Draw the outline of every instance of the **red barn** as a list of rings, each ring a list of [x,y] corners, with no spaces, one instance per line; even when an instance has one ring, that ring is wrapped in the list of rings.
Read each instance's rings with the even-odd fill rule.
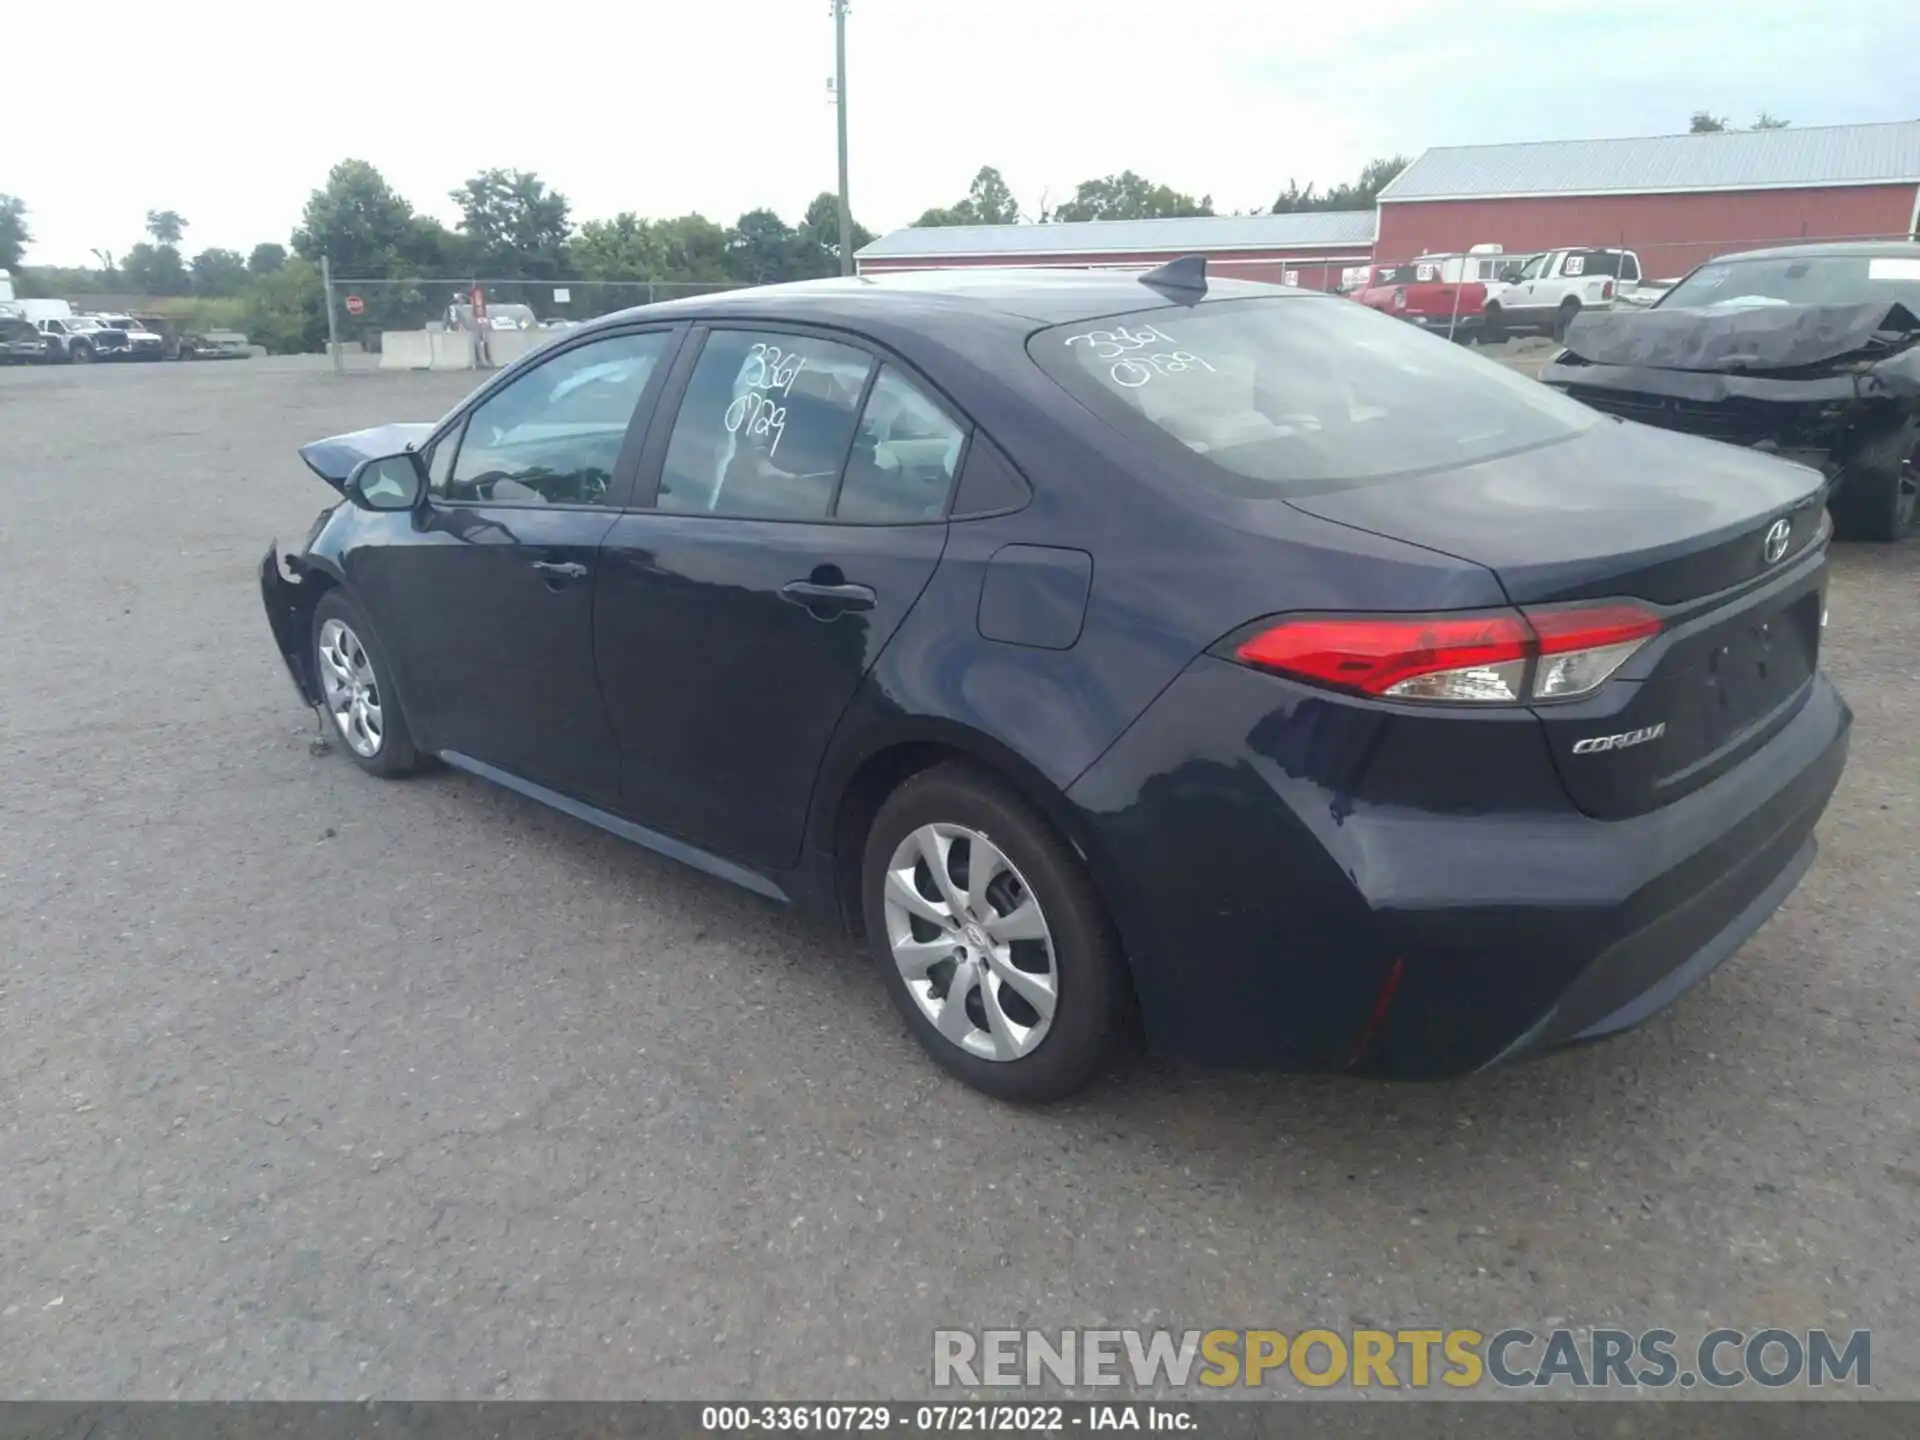
[[[862,248],[855,257],[858,274],[980,266],[1118,269],[1145,269],[1184,255],[1204,254],[1211,272],[1231,277],[1331,290],[1339,284],[1343,268],[1367,264],[1372,255],[1376,216],[1370,211],[1002,225],[907,228],[890,233]]]
[[[1786,242],[1847,238],[1907,238],[1920,226],[1920,121],[1428,149],[1380,194],[1377,254],[1383,262],[1497,242],[1510,254],[1568,246],[1622,246],[1636,250],[1649,277],[1675,277],[1721,253]]]

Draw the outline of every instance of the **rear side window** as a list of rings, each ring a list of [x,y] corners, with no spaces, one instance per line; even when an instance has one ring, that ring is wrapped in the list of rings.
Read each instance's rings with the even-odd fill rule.
[[[656,508],[666,511],[767,518],[815,519],[827,517],[852,441],[873,360],[861,349],[814,337],[742,330],[718,330],[708,337],[678,411],[664,463]]]
[[[1029,345],[1041,367],[1109,422],[1172,459],[1182,449],[1205,463],[1185,469],[1224,492],[1254,499],[1320,493],[1415,471],[1468,464],[1574,435],[1600,422],[1600,415],[1535,381],[1361,305],[1305,296],[1165,308],[1055,327],[1035,335]]]
[[[938,519],[944,514],[966,432],[930,398],[892,366],[883,366],[873,385],[861,417],[834,513],[838,519],[870,523],[908,523]]]

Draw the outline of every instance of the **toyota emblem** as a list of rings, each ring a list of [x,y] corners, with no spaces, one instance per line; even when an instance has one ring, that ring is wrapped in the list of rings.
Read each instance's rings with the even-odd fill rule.
[[[1785,555],[1789,547],[1792,529],[1790,520],[1782,518],[1777,520],[1770,526],[1765,535],[1763,545],[1764,560],[1769,565],[1779,562]]]

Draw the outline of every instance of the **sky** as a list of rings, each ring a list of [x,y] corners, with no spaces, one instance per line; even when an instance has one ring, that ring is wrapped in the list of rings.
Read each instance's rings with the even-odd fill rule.
[[[960,197],[980,165],[998,166],[1028,214],[1070,196],[1077,181],[1129,168],[1229,210],[1267,206],[1286,184],[1351,180],[1370,157],[1443,145],[1673,133],[1702,107],[1745,125],[1763,109],[1801,126],[1920,118],[1914,56],[1920,55],[1920,4],[1841,5],[1793,0],[1459,0],[1375,0],[1348,6],[1277,0],[854,0],[847,24],[852,207],[861,224],[881,233]],[[0,128],[0,190],[28,204],[29,264],[82,264],[140,241],[147,210],[173,208],[188,219],[184,251],[286,241],[310,192],[347,156],[371,161],[417,209],[456,222],[447,191],[486,167],[532,169],[571,200],[575,222],[628,210],[654,217],[698,211],[722,223],[764,205],[795,221],[811,196],[836,185],[830,0],[736,0],[709,5],[641,0],[583,6],[348,0],[278,12],[221,0],[98,0],[80,9],[43,0],[8,0],[7,42],[15,56],[78,54],[60,68],[99,79],[88,100]]]

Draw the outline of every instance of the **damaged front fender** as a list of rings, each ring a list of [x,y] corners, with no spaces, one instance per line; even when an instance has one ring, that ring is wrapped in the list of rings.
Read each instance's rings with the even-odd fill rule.
[[[306,635],[312,612],[315,583],[296,557],[289,557],[284,566],[276,544],[270,544],[259,566],[260,586],[269,626],[297,692],[308,706],[316,707],[323,703],[317,678],[312,674]]]

